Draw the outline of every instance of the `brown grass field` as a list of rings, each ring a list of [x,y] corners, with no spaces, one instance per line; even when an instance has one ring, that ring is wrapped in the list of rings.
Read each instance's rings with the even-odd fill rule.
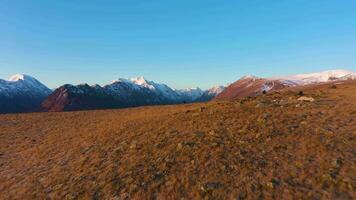
[[[297,100],[300,88],[280,91],[257,97],[215,102],[167,106],[158,106],[111,110],[52,113],[9,114],[0,115],[0,199],[245,199],[356,199],[356,82],[338,83],[334,89],[330,84],[302,88],[305,95],[314,98],[315,102],[303,102]]]

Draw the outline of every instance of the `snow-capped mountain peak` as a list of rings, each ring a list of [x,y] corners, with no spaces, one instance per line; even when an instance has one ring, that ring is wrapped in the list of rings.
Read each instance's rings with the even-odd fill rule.
[[[241,80],[246,79],[251,79],[256,80],[254,79],[259,79],[259,77],[252,75],[248,75],[241,77],[240,81]]]
[[[139,76],[141,77],[131,78],[130,80],[133,84],[147,88],[153,90],[155,90],[158,89],[154,86],[159,85],[151,81],[147,81],[143,76]]]
[[[198,87],[191,87],[193,88],[188,88],[180,90],[181,91],[190,91],[201,92],[202,90]]]
[[[153,82],[149,81],[147,81],[144,77],[140,76],[142,77],[130,78],[131,79],[121,78],[117,79],[111,82],[111,84],[120,83],[124,83],[129,84],[133,86],[140,86],[148,88],[152,88],[151,86]]]
[[[213,87],[207,90],[208,94],[215,94],[216,95],[222,92],[225,88],[224,86],[216,86],[214,87]]]
[[[11,76],[8,81],[0,79],[0,90],[9,95],[12,93],[30,92],[38,93],[44,95],[48,95],[51,91],[51,90],[34,78],[28,75],[20,74],[16,74],[12,76]]]
[[[9,78],[9,81],[13,82],[21,80],[29,79],[29,78],[33,79],[33,78],[27,75],[21,74],[16,74],[12,76]]]
[[[141,77],[126,79],[121,78],[116,80],[112,82],[112,84],[105,86],[114,94],[120,94],[124,95],[129,93],[134,90],[143,92],[150,96],[156,96],[158,100],[159,99],[165,99],[165,101],[176,101],[179,99],[178,95],[173,89],[166,85],[165,84],[157,83],[148,80],[141,76]]]
[[[0,79],[0,104],[2,103],[3,107],[0,112],[14,112],[25,111],[30,110],[39,105],[42,100],[48,96],[51,92],[51,90],[34,78],[30,76],[21,74],[17,74],[12,76],[11,76],[9,80]],[[12,99],[16,99],[15,101]]]
[[[16,88],[16,87],[19,88],[19,87],[31,89],[30,88],[40,91],[42,91],[45,93],[49,93],[52,91],[49,89],[44,85],[38,81],[38,80],[31,76],[23,74],[16,74],[12,76],[11,76],[7,82],[8,82],[8,85],[10,85]]]
[[[36,85],[37,83],[37,85],[41,83],[38,80],[31,76],[23,74],[14,74],[16,75],[12,75],[9,79],[8,81],[11,82],[26,81],[27,83],[31,83]]]
[[[129,79],[134,83],[140,85],[148,85],[148,81],[142,76],[138,77]]]

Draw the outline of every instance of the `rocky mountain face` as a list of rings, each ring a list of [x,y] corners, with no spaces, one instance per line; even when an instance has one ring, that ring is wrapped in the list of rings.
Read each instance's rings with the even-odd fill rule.
[[[0,113],[10,113],[25,112],[36,111],[39,107],[41,103],[52,91],[40,82],[34,78],[27,75],[18,74],[13,76],[8,80],[0,79]]]
[[[115,108],[123,106],[120,101],[116,99],[111,95],[107,93],[105,89],[99,86],[90,86],[86,84],[75,86],[67,84],[68,85],[64,85],[57,89],[42,102],[41,107],[41,111],[66,111],[81,110],[102,109]]]
[[[356,74],[350,71],[346,70],[327,70],[329,71],[315,72],[317,73],[302,74],[292,75],[283,77],[261,78],[254,76],[246,76],[231,84],[227,88],[214,98],[214,100],[225,100],[249,96],[255,96],[272,91],[282,89],[288,87],[293,87],[297,86],[323,83],[332,81],[349,80],[356,80]]]
[[[242,97],[251,96],[256,96],[262,94],[262,93],[280,89],[287,87],[287,86],[282,83],[281,81],[277,80],[271,80],[250,76],[246,76],[235,82],[227,87],[227,88],[214,98],[214,100],[225,100]]]
[[[208,101],[216,96],[221,90],[217,89],[205,91],[198,88],[182,90],[175,90],[166,85],[147,80],[142,77],[130,79],[118,79],[109,84],[102,87],[98,85],[90,86],[86,84],[74,86],[72,85],[65,85],[55,90],[42,104],[42,111],[60,111],[83,110],[94,109],[117,108],[131,107],[147,105],[155,105],[176,104],[200,101]]]

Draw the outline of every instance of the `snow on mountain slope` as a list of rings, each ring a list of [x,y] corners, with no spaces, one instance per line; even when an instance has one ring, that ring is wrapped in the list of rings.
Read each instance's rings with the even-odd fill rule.
[[[206,91],[208,94],[217,95],[221,93],[225,88],[224,86],[216,86],[214,87],[213,87],[209,89]]]
[[[41,101],[45,99],[52,91],[44,85],[34,78],[30,76],[21,74],[16,74],[11,77],[8,81],[6,80],[0,79],[0,113],[9,112],[23,112],[27,111],[34,110],[40,105]]]
[[[6,95],[10,96],[13,95],[20,94],[24,95],[25,93],[28,95],[41,95],[45,96],[52,92],[51,91],[51,90],[34,78],[30,76],[21,74],[18,74],[11,76],[9,80],[8,81],[1,79],[0,80],[0,92],[2,95]]]
[[[264,92],[266,92],[279,89],[286,87],[284,84],[277,80],[272,80],[261,78],[260,78],[253,76],[249,76],[247,77],[243,77],[230,85],[214,98],[216,100],[225,100],[249,96],[256,96],[261,94]]]
[[[345,80],[356,79],[356,75],[352,72],[347,70],[327,70],[329,71],[315,72],[317,73],[300,74],[280,77],[264,78],[259,78],[255,76],[245,76],[240,79],[227,87],[224,91],[217,95],[215,99],[231,99],[239,97],[252,96],[263,94],[265,92],[282,89],[286,87],[292,87],[300,85],[305,85],[321,83],[330,81]]]
[[[356,73],[350,73],[352,74],[348,74],[344,76],[339,78],[341,80],[356,80]]]
[[[204,92],[196,101],[200,102],[209,101],[224,91],[226,87],[222,86],[217,86],[213,87],[205,91]]]
[[[166,85],[161,83],[156,83],[152,81],[148,81],[143,77],[137,77],[139,78],[135,78],[131,79],[132,82],[143,87],[145,87],[155,92],[156,94],[161,95],[166,98],[174,101],[179,100],[179,96],[173,89]]]
[[[156,95],[162,100],[164,100],[178,103],[183,102],[192,102],[196,101],[200,98],[208,91],[210,97],[213,97],[220,93],[224,88],[220,86],[205,91],[199,88],[192,88],[177,90],[179,89],[174,89],[170,87],[165,84],[153,82],[154,81],[149,81],[143,77],[136,77],[138,78],[124,79],[121,78],[114,81],[110,84],[105,86],[107,88],[114,94],[124,95],[130,93],[129,91],[132,90],[144,91],[145,89],[151,91]]]
[[[205,92],[198,87],[194,88],[189,88],[185,89],[177,90],[176,91],[181,97],[184,101],[191,102],[196,100],[201,97],[204,93]]]
[[[135,91],[139,91],[141,87],[135,84],[133,84],[130,80],[121,78],[114,81],[110,84],[104,86],[104,87],[108,92],[117,97],[128,98],[129,98],[130,94]]]
[[[292,83],[299,85],[303,85],[316,83],[320,83],[339,79],[348,75],[353,74],[353,72],[346,70],[329,70],[320,72],[303,74],[292,75],[288,76],[271,78],[272,79],[278,79],[283,81],[287,83],[287,82]]]
[[[173,89],[168,86],[164,84],[158,83],[154,83],[156,82],[146,80],[144,77],[136,77],[138,78],[125,79],[121,78],[114,81],[110,84],[105,86],[104,87],[109,89],[113,94],[120,95],[124,95],[124,96],[130,93],[135,90],[144,92],[148,93],[152,93],[157,96],[157,98],[165,99],[169,101],[175,101],[179,100],[180,96]]]

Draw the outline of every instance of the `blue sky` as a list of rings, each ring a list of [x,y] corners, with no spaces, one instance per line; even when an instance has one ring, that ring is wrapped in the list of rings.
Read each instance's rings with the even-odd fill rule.
[[[179,88],[199,86],[203,88],[229,83],[246,74],[251,74],[263,77],[316,71],[330,69],[347,69],[356,71],[356,0],[236,0],[232,1],[212,0],[85,0],[63,0],[59,1],[43,0],[0,0],[0,78],[7,78],[14,73],[24,73],[34,76],[52,88],[68,83],[94,83],[105,84],[116,78],[141,76]]]

